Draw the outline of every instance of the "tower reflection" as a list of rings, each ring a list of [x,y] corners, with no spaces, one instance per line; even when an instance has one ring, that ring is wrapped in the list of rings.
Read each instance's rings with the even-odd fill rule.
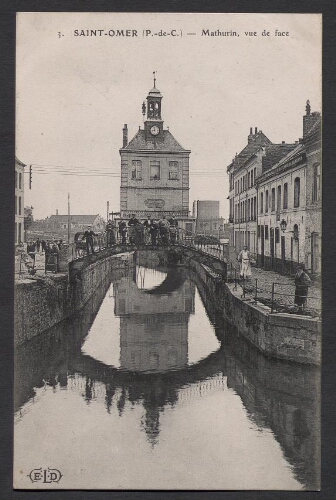
[[[189,316],[195,312],[195,284],[191,281],[186,279],[185,270],[172,268],[168,270],[166,277],[162,283],[156,287],[148,290],[139,288],[135,279],[122,278],[114,284],[115,298],[115,314],[120,317],[120,361],[121,369],[137,372],[162,372],[186,367],[188,363],[188,328]]]

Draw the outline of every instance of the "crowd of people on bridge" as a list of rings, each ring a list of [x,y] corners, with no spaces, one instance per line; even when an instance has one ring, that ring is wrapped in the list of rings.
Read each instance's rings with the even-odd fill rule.
[[[137,246],[142,245],[151,245],[155,246],[160,245],[176,244],[178,240],[178,222],[174,215],[168,220],[164,214],[161,219],[148,218],[143,222],[136,218],[135,214],[132,214],[128,222],[122,219],[118,224],[117,235],[118,239],[121,244],[128,244]]]

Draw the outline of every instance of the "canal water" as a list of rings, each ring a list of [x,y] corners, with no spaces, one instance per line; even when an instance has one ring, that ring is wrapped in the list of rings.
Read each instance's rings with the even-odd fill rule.
[[[204,289],[195,277],[183,269],[151,269],[139,266],[103,287],[77,316],[63,322],[17,349],[15,360],[14,482],[16,488],[109,489],[270,489],[295,490],[319,488],[319,424],[318,411],[319,373],[313,368],[267,359],[247,345],[232,328],[210,317],[204,305]],[[63,477],[57,482],[32,481],[31,470],[48,468],[60,471]]]

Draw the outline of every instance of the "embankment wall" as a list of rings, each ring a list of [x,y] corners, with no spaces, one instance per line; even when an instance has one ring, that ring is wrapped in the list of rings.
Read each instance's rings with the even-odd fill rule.
[[[116,255],[109,255],[93,261],[74,261],[69,268],[69,273],[55,276],[49,275],[45,278],[17,281],[15,285],[14,300],[14,344],[19,345],[51,327],[80,310],[101,287],[110,283],[113,275],[118,271],[122,271],[134,265],[134,252],[129,252]]]

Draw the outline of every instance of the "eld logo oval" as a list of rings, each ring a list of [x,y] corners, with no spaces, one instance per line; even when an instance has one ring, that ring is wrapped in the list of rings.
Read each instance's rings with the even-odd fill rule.
[[[41,468],[38,468],[34,469],[27,475],[33,483],[36,482],[48,483],[52,483],[54,482],[58,483],[63,476],[61,472],[57,469],[45,468],[44,470],[41,466]]]

